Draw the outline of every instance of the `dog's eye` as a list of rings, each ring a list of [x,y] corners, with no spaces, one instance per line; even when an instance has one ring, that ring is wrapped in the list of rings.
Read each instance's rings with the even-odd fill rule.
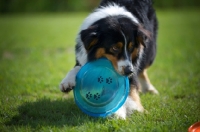
[[[112,50],[115,52],[120,52],[120,47],[119,47],[115,45],[115,46],[112,47]]]
[[[123,46],[123,43],[122,42],[118,42],[118,43],[112,45],[110,49],[111,52],[115,54],[121,53],[120,52]]]

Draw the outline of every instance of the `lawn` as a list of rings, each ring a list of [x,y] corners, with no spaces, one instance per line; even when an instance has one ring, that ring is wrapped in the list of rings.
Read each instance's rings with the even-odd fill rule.
[[[187,131],[188,127],[194,123],[200,121],[200,33],[200,10],[173,10],[157,11],[159,21],[158,50],[156,60],[154,64],[149,70],[149,75],[153,84],[159,91],[161,95],[141,94],[141,101],[145,108],[150,113],[144,114],[136,112],[130,117],[125,120],[119,120],[108,118],[103,119],[90,117],[82,113],[77,107],[74,102],[72,92],[68,95],[61,93],[58,87],[59,84],[69,70],[74,66],[75,62],[74,49],[75,37],[82,21],[87,15],[87,13],[31,14],[0,15],[0,110],[0,131],[18,131],[22,132],[33,131],[54,131],[91,132],[95,131],[102,132],[118,131],[131,132],[182,132]]]

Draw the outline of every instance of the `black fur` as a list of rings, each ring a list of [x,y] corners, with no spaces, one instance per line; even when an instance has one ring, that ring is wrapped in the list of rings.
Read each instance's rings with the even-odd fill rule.
[[[124,7],[134,15],[144,27],[146,30],[150,31],[151,35],[151,39],[146,44],[147,47],[146,47],[144,52],[143,59],[140,65],[140,73],[146,66],[150,66],[153,62],[155,58],[156,54],[156,40],[157,36],[158,22],[157,20],[155,11],[152,5],[153,4],[152,0],[102,0],[102,3],[101,1],[100,6],[105,6],[112,2],[120,5]]]
[[[144,49],[143,57],[141,61],[137,72],[138,74],[144,70],[144,69],[152,64],[155,58],[156,54],[156,43],[158,23],[157,21],[155,12],[152,6],[152,0],[102,0],[99,7],[106,6],[112,3],[122,6],[131,13],[139,20],[139,24],[135,23],[128,18],[120,15],[116,16],[109,16],[105,18],[99,20],[95,22],[87,29],[81,31],[80,33],[81,39],[84,44],[86,51],[87,49],[88,62],[96,59],[96,53],[99,48],[104,48],[106,51],[106,53],[114,56],[118,59],[126,59],[130,61],[135,66],[137,62],[137,57],[133,59],[130,56],[134,49],[139,47],[139,43],[142,43],[145,48]],[[127,49],[128,57],[123,51],[118,53],[112,52],[110,50],[112,45],[118,42],[125,41],[120,31],[124,31],[123,32],[127,39],[127,42],[133,42],[134,46],[132,49]],[[130,82],[135,85],[137,85],[137,77],[132,76],[132,78],[130,78]],[[96,38],[96,43],[91,46],[91,42]],[[76,45],[76,52],[79,52],[79,45]],[[142,42],[138,42],[137,37],[141,38]],[[80,65],[78,60],[76,65]]]
[[[135,38],[136,37],[127,37],[134,35],[134,31],[133,33],[134,30],[136,35],[137,33],[137,27],[127,18],[125,18],[121,16],[109,17],[105,19],[102,19],[96,22],[88,29],[82,31],[81,33],[81,37],[84,43],[86,40],[87,42],[83,44],[85,44],[85,48],[88,49],[88,60],[91,61],[97,58],[95,58],[96,51],[100,48],[105,48],[107,53],[117,57],[119,59],[123,56],[125,60],[124,52],[122,52],[118,54],[113,53],[109,51],[110,47],[114,44],[120,41],[124,41],[120,31],[122,30],[127,38],[127,41],[132,41],[135,43],[135,47],[137,47],[138,46],[136,41]],[[99,39],[98,40],[98,42],[93,46],[89,49],[88,48],[88,43],[89,43],[95,38]],[[133,50],[133,49],[129,52],[131,53]],[[130,61],[130,57],[125,59],[129,59]],[[130,28],[131,26],[132,28],[132,29]]]

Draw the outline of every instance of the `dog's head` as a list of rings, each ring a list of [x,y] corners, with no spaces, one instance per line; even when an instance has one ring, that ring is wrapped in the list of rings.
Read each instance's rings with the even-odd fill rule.
[[[83,43],[87,53],[88,59],[89,61],[97,59],[103,57],[105,57],[111,61],[113,65],[117,72],[123,75],[129,76],[137,70],[138,64],[141,59],[143,48],[147,47],[145,43],[150,36],[150,33],[146,30],[140,25],[134,22],[128,18],[123,16],[109,16],[109,17],[99,20],[98,21],[94,23],[86,29],[81,31],[80,33],[80,37]]]

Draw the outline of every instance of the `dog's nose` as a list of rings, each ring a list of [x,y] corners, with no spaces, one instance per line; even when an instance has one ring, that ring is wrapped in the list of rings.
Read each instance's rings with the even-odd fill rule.
[[[124,73],[125,75],[129,75],[133,73],[133,68],[130,66],[126,66],[124,69]]]

